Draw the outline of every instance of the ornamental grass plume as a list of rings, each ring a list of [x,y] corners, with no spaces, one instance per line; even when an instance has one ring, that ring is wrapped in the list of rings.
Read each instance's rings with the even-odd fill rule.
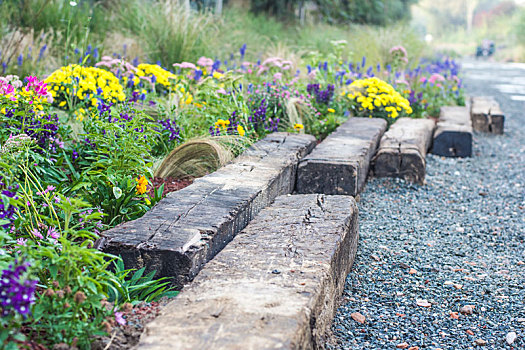
[[[233,151],[225,145],[234,136],[221,136],[210,139],[197,139],[189,141],[179,146],[169,153],[155,171],[155,176],[163,178],[172,177],[181,179],[199,177],[205,175],[230,161],[233,157]]]

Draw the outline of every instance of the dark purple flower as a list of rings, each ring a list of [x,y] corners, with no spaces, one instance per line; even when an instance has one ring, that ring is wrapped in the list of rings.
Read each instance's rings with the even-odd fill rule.
[[[199,81],[203,74],[203,71],[199,69],[196,69],[194,72],[194,79],[195,81]]]
[[[217,59],[217,61],[216,59],[212,66],[212,71],[214,71],[218,70],[221,64],[221,61]]]
[[[30,306],[35,300],[35,291],[37,280],[26,280],[23,275],[27,272],[29,265],[28,263],[18,263],[16,260],[13,264],[9,265],[8,269],[3,270],[0,280],[0,305],[2,309],[2,316],[5,317],[18,314],[25,316],[30,313]]]
[[[180,127],[177,125],[176,120],[168,118],[167,119],[159,120],[158,123],[162,126],[158,128],[162,135],[167,135],[170,141],[180,140]]]
[[[4,203],[2,197],[0,197],[0,220],[5,220],[8,222],[0,227],[2,227],[7,230],[9,229],[14,221],[17,208],[8,202]],[[0,194],[8,198],[17,199],[16,194],[19,185],[13,186],[7,186],[7,184],[3,182],[3,178],[4,177],[0,176]]]
[[[240,52],[241,58],[244,58],[246,50],[247,45],[245,44],[244,43],[240,49]]]
[[[314,97],[317,103],[327,105],[331,102],[332,98],[333,100],[335,86],[332,84],[328,84],[326,89],[322,90],[320,84],[308,84],[307,87],[307,92]]]
[[[7,127],[13,135],[26,134],[34,140],[39,147],[39,152],[42,153],[47,150],[55,153],[57,144],[55,141],[58,139],[58,132],[60,123],[57,115],[55,114],[38,115],[31,111],[29,113],[23,114],[16,113],[16,110],[7,110],[5,115],[7,123],[7,125],[1,127]]]

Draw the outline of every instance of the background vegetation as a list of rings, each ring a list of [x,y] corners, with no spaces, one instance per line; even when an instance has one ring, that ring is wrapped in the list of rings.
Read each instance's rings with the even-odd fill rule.
[[[79,0],[74,7],[66,0],[0,0],[0,74],[39,75],[49,74],[57,66],[77,62],[80,58],[79,52],[89,51],[94,61],[104,55],[124,57],[129,60],[137,59],[142,62],[161,63],[164,67],[174,62],[195,61],[201,56],[214,57],[227,57],[244,44],[248,43],[247,58],[256,60],[275,55],[300,58],[312,51],[327,51],[331,40],[346,40],[351,44],[347,46],[348,54],[359,60],[364,54],[372,61],[383,62],[382,54],[394,45],[403,45],[416,60],[422,53],[423,47],[417,34],[409,29],[406,20],[407,8],[413,0],[385,1],[359,1],[321,0],[309,3],[308,9],[300,9],[299,5],[307,7],[302,1],[282,1],[254,0],[250,2],[232,0],[220,16],[212,14],[216,1],[192,1],[188,8],[184,0]],[[368,27],[366,23],[381,24],[387,27]],[[202,11],[191,10],[198,8]]]

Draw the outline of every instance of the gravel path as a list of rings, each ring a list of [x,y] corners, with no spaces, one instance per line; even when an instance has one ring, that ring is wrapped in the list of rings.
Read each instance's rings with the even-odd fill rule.
[[[474,349],[525,349],[525,180],[525,97],[516,97],[520,92],[525,96],[525,66],[466,62],[464,66],[465,83],[469,95],[495,95],[507,116],[504,136],[474,135],[474,157],[470,159],[443,158],[431,155],[427,157],[427,184],[422,187],[407,184],[400,180],[371,179],[361,197],[360,206],[360,243],[354,268],[348,277],[343,299],[332,326],[333,336],[325,346],[330,349]],[[366,317],[365,323],[358,323],[356,312]],[[510,346],[505,339],[510,341],[513,335],[517,337]]]

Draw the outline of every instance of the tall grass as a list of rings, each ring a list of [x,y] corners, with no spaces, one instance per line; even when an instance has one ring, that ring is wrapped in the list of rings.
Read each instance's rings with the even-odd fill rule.
[[[121,0],[113,10],[119,27],[131,35],[136,36],[145,49],[146,54],[152,62],[160,61],[162,65],[168,67],[175,62],[190,61],[196,60],[199,56],[211,54],[214,41],[220,21],[209,13],[201,13],[187,10],[179,0],[162,0],[156,1],[130,0]]]
[[[0,2],[0,18],[4,23],[8,23],[13,27],[22,28],[26,30],[32,29],[36,33],[43,31],[53,30],[57,32],[69,32],[72,41],[80,41],[87,29],[91,32],[99,34],[103,34],[110,26],[111,22],[107,20],[106,16],[107,12],[103,2],[92,0],[78,0],[76,5],[72,6],[69,1],[61,0],[5,0]]]
[[[295,56],[303,56],[312,51],[324,53],[328,52],[332,49],[331,40],[346,40],[348,44],[346,49],[343,53],[346,59],[359,60],[365,55],[369,63],[384,63],[387,59],[390,48],[397,45],[404,46],[415,63],[425,52],[425,44],[418,35],[406,23],[402,23],[385,27],[376,27],[360,25],[345,25],[335,26],[327,24],[309,24],[302,26],[295,24],[285,24],[274,19],[258,16],[233,9],[224,13],[225,24],[219,37],[223,39],[216,52],[221,56],[234,51],[244,43],[248,43],[248,51],[253,58],[260,58],[265,55],[273,55],[282,56],[286,54],[292,57],[292,61]]]

